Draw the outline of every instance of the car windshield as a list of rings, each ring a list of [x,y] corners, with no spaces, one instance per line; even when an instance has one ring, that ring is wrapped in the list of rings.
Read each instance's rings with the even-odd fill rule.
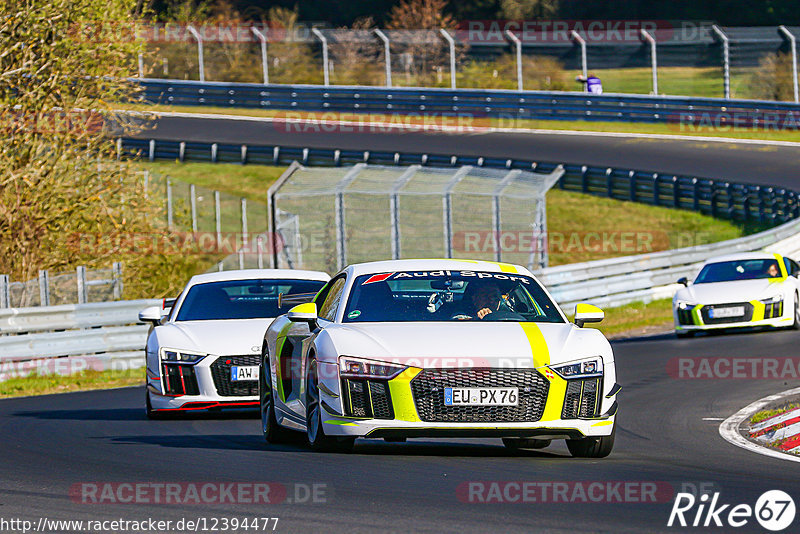
[[[343,322],[468,321],[552,322],[557,323],[565,321],[556,306],[545,293],[541,286],[531,277],[513,274],[465,271],[429,271],[425,272],[398,272],[358,276],[354,282],[344,315]]]
[[[748,260],[741,260],[712,263],[705,266],[698,275],[694,283],[696,284],[722,282],[761,279],[778,278],[782,276],[777,260],[771,259],[750,259]]]
[[[248,280],[222,281],[198,284],[191,287],[179,310],[176,320],[183,321],[268,318],[273,318],[285,312],[289,306],[285,305],[281,310],[278,306],[278,294],[317,293],[325,283],[321,281],[299,280],[252,279]]]

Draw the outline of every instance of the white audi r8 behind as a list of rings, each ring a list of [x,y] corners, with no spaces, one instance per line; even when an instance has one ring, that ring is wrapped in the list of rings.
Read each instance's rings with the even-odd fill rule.
[[[193,277],[176,300],[166,316],[158,306],[140,312],[139,319],[154,324],[146,343],[146,413],[151,418],[182,411],[230,408],[254,408],[258,406],[258,368],[264,334],[271,321],[286,310],[279,307],[279,296],[289,294],[315,294],[330,277],[325,273],[310,271],[267,269],[254,269],[198,275]]]
[[[565,439],[573,456],[602,457],[611,453],[615,432],[616,397],[618,390],[611,346],[599,330],[582,327],[584,323],[602,320],[602,310],[586,304],[577,305],[576,324],[570,324],[553,299],[526,268],[514,265],[468,260],[401,260],[352,265],[337,275],[310,302],[296,306],[271,324],[265,336],[260,373],[260,399],[263,436],[272,444],[291,438],[291,431],[304,432],[313,450],[347,450],[357,438],[382,438],[392,442],[418,437],[495,437],[511,448],[542,448],[554,440]]]
[[[712,258],[705,262],[696,278],[690,283],[685,277],[677,281],[687,286],[677,291],[673,299],[673,310],[676,335],[680,337],[689,337],[701,331],[748,327],[800,327],[800,306],[798,276],[800,266],[791,259],[777,254],[761,252],[751,252]]]

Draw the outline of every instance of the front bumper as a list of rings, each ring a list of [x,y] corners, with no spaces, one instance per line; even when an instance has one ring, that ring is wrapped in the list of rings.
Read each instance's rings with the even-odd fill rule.
[[[786,300],[775,303],[767,303],[757,300],[752,301],[708,304],[698,304],[691,308],[680,309],[673,305],[673,318],[676,331],[699,331],[755,327],[786,327],[791,325],[793,320],[792,307],[786,305]],[[745,315],[738,317],[713,319],[710,315],[710,309],[729,307],[731,306],[742,306],[745,310]]]
[[[616,395],[621,388],[615,384],[613,364],[606,366],[606,373],[602,380],[593,379],[599,387],[593,392],[590,386],[576,387],[547,367],[519,370],[453,370],[452,373],[479,373],[483,375],[506,372],[516,380],[519,374],[528,375],[529,381],[520,380],[520,400],[518,406],[508,410],[475,410],[459,413],[455,410],[431,411],[431,395],[421,387],[419,380],[425,378],[424,373],[443,374],[445,370],[410,368],[378,388],[364,382],[364,397],[356,399],[344,388],[349,388],[347,380],[339,380],[337,372],[325,373],[324,386],[320,388],[323,411],[323,427],[326,435],[375,438],[454,437],[526,437],[544,439],[576,439],[589,436],[596,437],[611,435],[617,411]],[[497,383],[453,383],[452,379],[441,379],[442,387],[505,387],[512,384],[508,381]],[[540,395],[540,406],[524,406],[523,390],[532,395]],[[591,413],[591,417],[580,417],[579,413]],[[534,378],[537,386],[529,383]],[[363,417],[353,416],[354,411]]]

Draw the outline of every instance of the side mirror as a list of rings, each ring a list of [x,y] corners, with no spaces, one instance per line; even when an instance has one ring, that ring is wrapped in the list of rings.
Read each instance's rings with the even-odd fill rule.
[[[687,277],[682,277],[677,280],[677,283],[681,284],[685,286],[688,286],[688,281]]]
[[[162,313],[162,306],[150,306],[140,311],[138,315],[139,322],[151,323],[155,326],[161,325]]]
[[[604,318],[604,312],[599,308],[589,304],[581,303],[576,305],[576,309],[574,319],[574,323],[579,327],[583,327],[585,323],[590,323],[601,322]]]
[[[287,316],[288,319],[293,322],[299,322],[308,323],[310,328],[314,329],[316,327],[318,316],[316,303],[310,302],[311,303],[300,304],[295,306],[288,311]]]

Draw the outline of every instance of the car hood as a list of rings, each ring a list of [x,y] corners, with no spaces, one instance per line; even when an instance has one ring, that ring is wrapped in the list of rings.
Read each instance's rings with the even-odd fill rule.
[[[685,300],[695,304],[718,304],[734,302],[741,302],[769,298],[780,291],[780,287],[776,282],[769,279],[759,279],[755,280],[748,280],[712,283],[693,284],[676,292],[676,299]]]
[[[264,334],[273,319],[244,319],[238,320],[186,321],[170,323],[156,328],[154,333],[158,336],[159,346],[184,350],[193,350],[214,355],[240,355],[260,353],[263,341]]]
[[[592,356],[602,356],[606,362],[613,361],[610,345],[598,330],[578,328],[571,324],[498,322],[432,323],[410,322],[406,323],[359,323],[339,324],[326,328],[326,333],[335,346],[335,353],[428,368],[468,367],[505,367],[532,368],[547,364],[561,363]]]

